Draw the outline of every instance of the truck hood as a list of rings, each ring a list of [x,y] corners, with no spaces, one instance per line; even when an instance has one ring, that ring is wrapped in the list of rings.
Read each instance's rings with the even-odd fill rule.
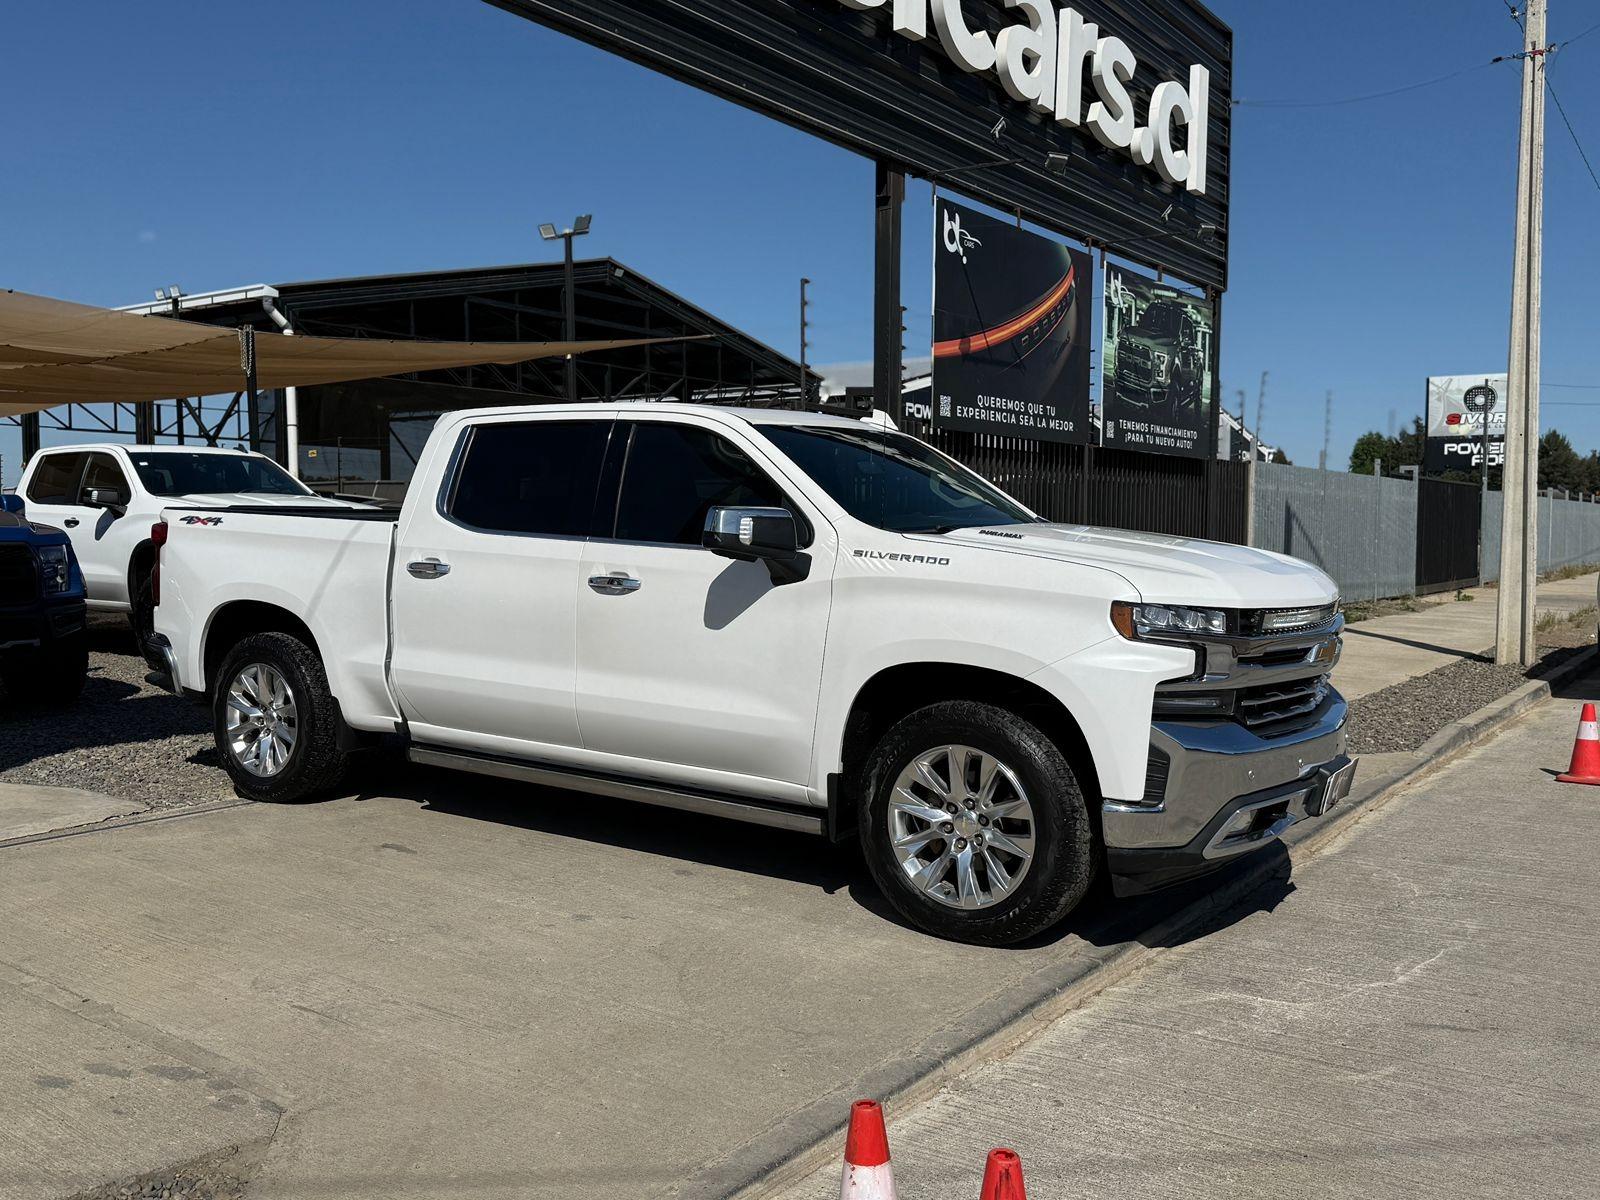
[[[1028,524],[952,531],[938,539],[995,551],[1044,557],[1112,571],[1128,581],[1144,601],[1235,608],[1287,608],[1326,604],[1337,598],[1338,588],[1326,574],[1311,564],[1281,554],[1212,541],[1076,525]]]
[[[181,508],[188,507],[220,507],[243,506],[268,507],[325,507],[348,508],[365,506],[317,495],[286,495],[266,493],[205,493],[161,497],[163,507]]]
[[[0,510],[0,542],[20,542],[39,545],[61,545],[69,541],[66,533],[61,529],[31,521],[22,515]]]

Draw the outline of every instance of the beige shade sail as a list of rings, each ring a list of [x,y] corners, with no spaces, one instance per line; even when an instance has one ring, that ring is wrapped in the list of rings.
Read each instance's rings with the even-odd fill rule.
[[[15,416],[69,403],[133,402],[237,392],[247,387],[239,331],[163,317],[137,315],[7,290],[0,292],[0,416]],[[680,339],[638,339],[578,342],[441,342],[268,335],[255,336],[256,384],[261,389],[301,387],[488,364],[508,365],[543,358],[579,355]]]

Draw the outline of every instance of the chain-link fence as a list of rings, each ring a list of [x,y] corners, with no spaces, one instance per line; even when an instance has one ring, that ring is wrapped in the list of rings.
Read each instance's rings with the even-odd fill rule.
[[[1539,497],[1537,562],[1539,573],[1543,574],[1568,567],[1600,564],[1600,504],[1573,500],[1545,493]],[[1487,496],[1484,516],[1482,578],[1485,583],[1498,579],[1500,564],[1500,533],[1503,507],[1501,493],[1491,491]]]

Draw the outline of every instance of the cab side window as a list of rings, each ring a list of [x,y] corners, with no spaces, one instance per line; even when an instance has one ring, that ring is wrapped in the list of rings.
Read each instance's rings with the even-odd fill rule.
[[[127,505],[131,498],[131,492],[126,478],[118,464],[110,455],[97,453],[89,456],[78,494],[80,504],[87,503],[88,493],[97,489],[103,494],[109,493],[114,503]]]
[[[444,506],[449,516],[464,524],[483,531],[512,534],[581,537],[588,536],[605,449],[613,422],[607,419],[565,422],[489,423],[471,429]]]
[[[85,456],[77,453],[58,453],[43,456],[29,484],[26,495],[28,500],[44,504],[75,504],[77,500],[77,484]]]
[[[613,536],[622,541],[700,546],[707,514],[715,506],[777,507],[793,509],[779,487],[746,453],[729,440],[703,428],[658,422],[640,422],[633,427],[617,504]]]

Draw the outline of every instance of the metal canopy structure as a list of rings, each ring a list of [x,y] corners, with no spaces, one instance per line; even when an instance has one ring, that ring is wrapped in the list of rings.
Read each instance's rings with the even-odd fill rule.
[[[157,403],[152,414],[133,403],[63,405],[31,418],[5,417],[60,432],[249,445],[296,466],[307,480],[404,481],[437,414],[465,407],[566,400],[563,360],[485,362],[295,390],[263,388],[258,405],[224,395],[218,403],[193,397]],[[396,341],[500,343],[561,340],[564,333],[564,265],[558,262],[246,286],[128,306],[123,312],[254,331],[257,348],[275,348],[289,329],[298,337]],[[606,401],[678,400],[762,407],[796,407],[819,394],[821,377],[810,371],[802,392],[800,364],[611,258],[576,262],[575,321],[578,341],[588,343],[576,359],[579,398]]]

